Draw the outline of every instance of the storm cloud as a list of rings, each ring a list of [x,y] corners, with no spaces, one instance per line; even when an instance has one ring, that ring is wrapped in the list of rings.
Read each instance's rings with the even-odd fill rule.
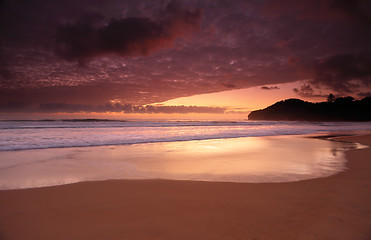
[[[352,93],[354,89],[360,86],[364,85],[368,86],[371,82],[371,59],[370,55],[361,55],[345,54],[341,54],[322,59],[313,65],[313,78],[312,83],[319,85],[324,85],[329,87],[334,90],[341,92],[348,93]]]
[[[56,37],[56,54],[69,61],[77,60],[81,63],[95,57],[104,55],[115,54],[122,56],[146,56],[162,48],[167,48],[172,46],[175,39],[179,37],[184,37],[194,32],[199,26],[202,14],[200,9],[193,11],[182,9],[178,2],[173,1],[167,4],[166,9],[162,12],[162,16],[155,20],[149,18],[137,17],[132,17],[120,19],[111,19],[107,24],[101,23],[105,20],[99,15],[92,15],[86,16],[73,24],[69,24],[59,28]]]

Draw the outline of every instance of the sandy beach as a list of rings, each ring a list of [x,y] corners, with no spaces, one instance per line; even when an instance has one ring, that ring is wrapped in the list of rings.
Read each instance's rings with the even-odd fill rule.
[[[248,239],[371,239],[371,148],[357,150],[351,150],[346,152],[348,170],[330,177],[286,183],[229,183],[157,180],[113,180],[94,182],[86,182],[60,186],[19,190],[0,190],[0,239],[90,239]],[[356,142],[371,146],[371,135],[338,137],[338,140]]]

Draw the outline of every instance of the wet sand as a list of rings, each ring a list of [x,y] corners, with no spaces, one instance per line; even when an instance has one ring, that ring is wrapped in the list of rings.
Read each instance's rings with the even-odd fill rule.
[[[287,183],[229,183],[153,180],[115,180],[79,183],[54,187],[0,191],[0,239],[213,239],[371,239],[371,148],[346,151],[348,170],[331,177]],[[340,140],[357,142],[371,146],[371,135],[341,137]]]

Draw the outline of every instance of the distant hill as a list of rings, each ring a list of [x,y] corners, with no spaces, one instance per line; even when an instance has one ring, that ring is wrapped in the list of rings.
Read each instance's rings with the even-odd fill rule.
[[[356,100],[352,97],[342,97],[340,98],[332,99],[327,102],[314,103],[308,102],[298,99],[289,99],[278,102],[264,109],[251,112],[248,116],[248,120],[275,120],[298,121],[371,121],[371,97],[367,97],[360,100]]]

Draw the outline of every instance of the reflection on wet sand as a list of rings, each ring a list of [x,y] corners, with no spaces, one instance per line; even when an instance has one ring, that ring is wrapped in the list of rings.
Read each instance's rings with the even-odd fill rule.
[[[344,150],[360,147],[355,143],[349,143],[333,141],[328,141],[300,136],[275,136],[273,137],[256,137],[210,140],[140,144],[119,146],[49,149],[1,152],[0,173],[0,185],[2,189],[46,186],[85,181],[111,179],[159,179],[214,181],[247,182],[287,182],[328,176],[344,170]]]

